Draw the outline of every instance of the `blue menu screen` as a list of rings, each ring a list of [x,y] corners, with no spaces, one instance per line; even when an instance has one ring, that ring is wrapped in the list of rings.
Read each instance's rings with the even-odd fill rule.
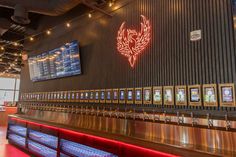
[[[52,79],[77,75],[81,74],[81,63],[80,58],[79,45],[77,41],[73,41],[65,44],[59,48],[49,51],[33,57],[31,57],[28,59],[30,75],[31,80],[35,82],[36,81],[41,81],[45,80]]]

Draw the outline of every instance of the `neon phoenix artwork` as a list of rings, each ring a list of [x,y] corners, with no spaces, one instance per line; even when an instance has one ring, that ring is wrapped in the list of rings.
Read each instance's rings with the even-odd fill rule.
[[[132,68],[133,68],[137,59],[137,56],[143,52],[145,50],[149,43],[151,38],[151,28],[149,20],[145,17],[146,16],[141,15],[142,20],[141,24],[141,28],[140,32],[135,31],[137,30],[131,29],[126,29],[125,26],[125,22],[122,23],[119,29],[117,37],[117,50],[123,55],[127,57]]]

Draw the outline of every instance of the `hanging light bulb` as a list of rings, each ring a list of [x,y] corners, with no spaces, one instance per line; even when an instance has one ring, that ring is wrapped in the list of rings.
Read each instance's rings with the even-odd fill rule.
[[[47,35],[50,35],[52,33],[50,32],[52,31],[48,30],[46,31]]]
[[[1,50],[4,50],[4,48],[5,47],[1,46]]]
[[[92,16],[91,12],[90,14],[89,12],[88,17],[91,18]]]
[[[113,4],[110,0],[109,5],[110,8],[111,6],[112,8]]]
[[[14,46],[18,46],[18,43],[16,42],[14,42]]]
[[[72,25],[68,22],[67,21],[66,25],[68,28]]]
[[[34,41],[34,38],[32,37],[28,38],[31,40],[29,41]]]

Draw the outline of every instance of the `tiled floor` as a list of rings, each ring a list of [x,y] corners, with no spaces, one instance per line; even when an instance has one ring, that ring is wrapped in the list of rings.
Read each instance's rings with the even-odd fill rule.
[[[30,157],[30,156],[21,151],[17,148],[7,143],[9,142],[6,139],[6,127],[0,127],[0,157]]]

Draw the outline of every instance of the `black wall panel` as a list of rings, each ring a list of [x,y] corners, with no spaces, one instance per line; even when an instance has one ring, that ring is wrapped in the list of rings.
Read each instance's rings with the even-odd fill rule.
[[[236,83],[234,30],[233,28],[231,0],[133,0],[132,2],[114,12],[114,16],[111,18],[104,16],[96,19],[84,17],[79,18],[78,21],[72,23],[72,28],[66,29],[63,25],[56,29],[50,37],[44,36],[34,43],[28,44],[27,49],[33,50],[31,56],[57,47],[66,42],[76,39],[80,42],[83,75],[47,81],[32,83],[29,77],[29,72],[27,62],[23,68],[21,76],[21,92],[46,91],[83,89],[111,88],[134,87],[140,87],[155,85],[186,85],[197,84],[220,83]],[[151,43],[144,52],[143,54],[139,55],[134,69],[131,68],[127,58],[119,54],[116,48],[116,40],[117,32],[122,22],[126,20],[126,27],[140,30],[141,14],[149,18],[152,26],[152,36]],[[198,29],[202,29],[202,40],[194,42],[190,42],[190,32]],[[46,25],[47,20],[40,21]]]

